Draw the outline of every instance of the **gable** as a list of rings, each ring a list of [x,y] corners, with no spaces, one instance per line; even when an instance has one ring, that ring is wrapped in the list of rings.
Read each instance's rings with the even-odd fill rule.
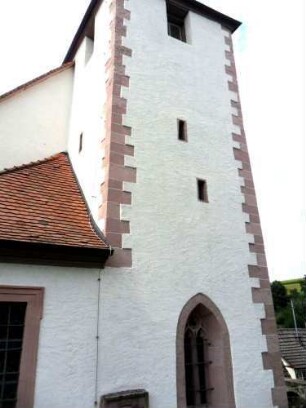
[[[0,132],[1,150],[6,153],[0,155],[0,170],[25,163],[38,160],[42,157],[47,157],[67,149],[67,143],[69,128],[70,112],[72,95],[73,75],[73,64],[68,64],[58,68],[19,87],[1,96],[0,97]]]

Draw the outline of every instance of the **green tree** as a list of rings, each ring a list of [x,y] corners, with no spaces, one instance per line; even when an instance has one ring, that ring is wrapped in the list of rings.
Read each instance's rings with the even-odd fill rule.
[[[277,281],[272,282],[271,287],[277,324],[278,326],[286,328],[294,328],[294,321],[292,308],[291,303],[292,302],[295,311],[296,323],[298,328],[306,328],[306,278],[305,280],[305,285],[303,281],[303,283],[301,292],[294,291],[287,295],[285,286],[281,282]]]
[[[303,291],[305,298],[306,296],[306,276],[305,274],[301,285],[302,289],[302,293]]]
[[[285,286],[279,281],[273,281],[271,285],[271,288],[275,311],[277,312],[283,309],[287,306],[289,302],[289,298],[287,294]]]
[[[304,291],[298,292],[294,291],[290,296],[294,309],[296,318],[297,327],[301,328],[305,328],[306,326],[306,304],[305,293]]]

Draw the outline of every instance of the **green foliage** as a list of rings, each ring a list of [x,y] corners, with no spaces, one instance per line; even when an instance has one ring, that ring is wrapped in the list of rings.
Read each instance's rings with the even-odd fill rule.
[[[306,276],[305,274],[301,285],[302,287],[302,292],[303,292],[306,298]]]
[[[282,283],[278,281],[274,281],[273,283],[272,281],[271,288],[274,305],[275,311],[277,312],[281,310],[287,306],[289,301],[289,298],[287,294],[285,286]]]
[[[288,328],[294,328],[294,321],[292,309],[291,302],[292,301],[295,313],[297,326],[299,328],[306,328],[306,279],[304,280],[301,292],[294,291],[287,295],[285,286],[281,282],[277,281],[272,282],[271,288],[276,316],[276,320],[279,327]]]

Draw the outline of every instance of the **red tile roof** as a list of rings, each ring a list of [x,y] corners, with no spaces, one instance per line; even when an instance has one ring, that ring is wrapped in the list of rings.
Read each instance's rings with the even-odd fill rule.
[[[40,243],[84,248],[109,249],[103,237],[94,230],[81,192],[72,169],[67,153],[61,153],[50,158],[11,169],[0,173],[0,240],[14,241],[32,243]]]

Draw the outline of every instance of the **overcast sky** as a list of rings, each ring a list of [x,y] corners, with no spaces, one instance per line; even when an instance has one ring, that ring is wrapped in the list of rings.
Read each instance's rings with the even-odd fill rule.
[[[235,51],[245,125],[259,205],[271,280],[280,280],[301,277],[306,273],[305,248],[305,221],[306,217],[305,198],[305,11],[304,0],[294,0],[290,2],[283,0],[208,0],[203,3],[242,21],[244,25],[234,34]],[[0,45],[1,57],[0,80],[0,94],[61,64],[75,32],[88,5],[90,0],[16,0],[0,2]]]

